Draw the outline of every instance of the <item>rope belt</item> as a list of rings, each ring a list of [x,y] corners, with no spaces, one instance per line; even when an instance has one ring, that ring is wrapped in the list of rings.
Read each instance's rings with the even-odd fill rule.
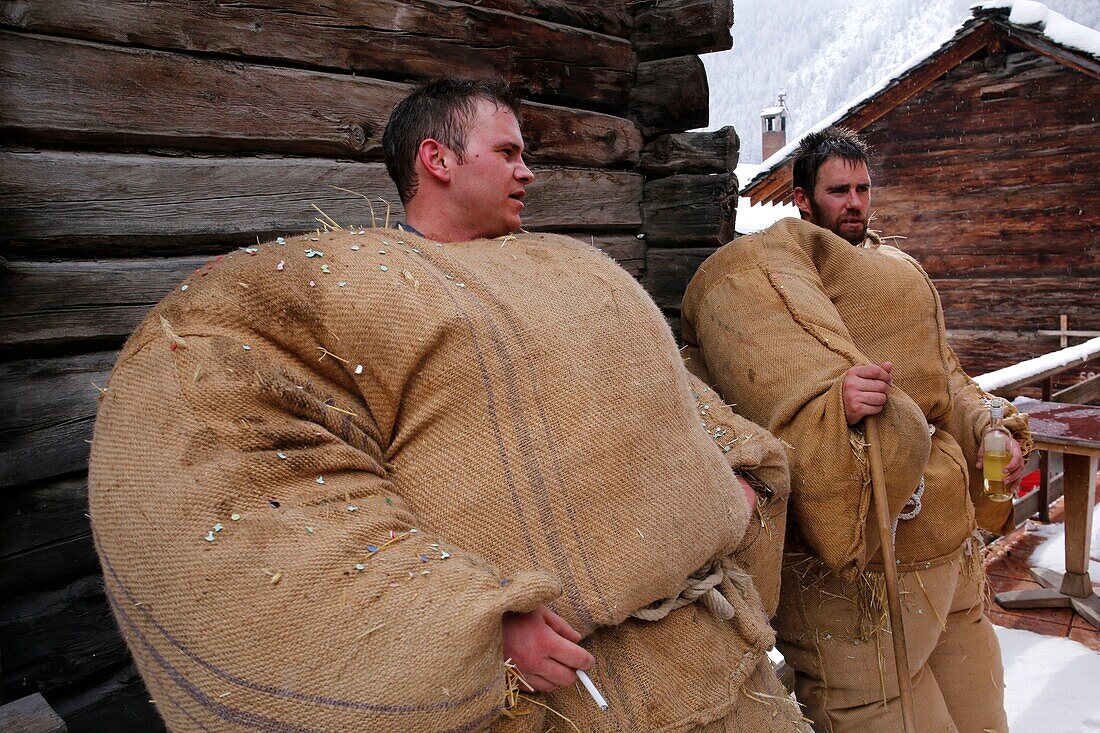
[[[654,603],[633,613],[632,617],[648,621],[656,621],[662,619],[673,611],[698,600],[706,608],[721,620],[731,620],[735,614],[735,609],[720,592],[717,587],[726,577],[726,573],[718,561],[714,561],[709,565],[700,569],[686,579],[677,595]]]

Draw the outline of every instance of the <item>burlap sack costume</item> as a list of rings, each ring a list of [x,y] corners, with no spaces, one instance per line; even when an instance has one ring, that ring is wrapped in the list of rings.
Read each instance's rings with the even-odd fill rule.
[[[94,532],[113,609],[159,710],[173,730],[396,731],[541,730],[566,723],[534,702],[505,712],[506,676],[501,653],[501,615],[548,603],[582,634],[598,665],[591,675],[612,706],[602,715],[579,686],[531,698],[565,715],[584,731],[723,730],[731,725],[789,731],[799,723],[764,658],[773,638],[752,583],[732,556],[746,535],[747,504],[729,469],[737,464],[704,430],[687,373],[662,315],[635,281],[595,249],[564,237],[529,235],[443,246],[394,229],[300,237],[236,253],[200,270],[156,308],[128,342],[112,375],[97,422],[90,469],[90,500]],[[634,612],[677,595],[703,568],[717,569],[725,619],[697,601],[671,611],[657,622],[631,618]]]
[[[963,372],[947,342],[939,299],[928,277],[913,259],[889,245],[853,246],[828,231],[799,220],[785,219],[766,231],[732,241],[705,262],[686,291],[682,312],[688,362],[745,416],[772,431],[790,447],[792,490],[782,603],[776,624],[784,654],[799,673],[799,697],[821,730],[834,730],[831,709],[872,704],[897,695],[884,654],[869,660],[849,652],[860,644],[887,651],[891,643],[882,644],[882,589],[878,535],[874,524],[865,438],[859,429],[848,430],[841,399],[844,372],[858,364],[893,362],[893,386],[886,407],[878,417],[890,517],[917,507],[914,492],[923,485],[919,513],[896,524],[896,554],[906,587],[928,591],[920,574],[941,566],[955,567],[955,575],[936,583],[942,594],[932,600],[940,615],[919,609],[913,592],[906,596],[906,627],[915,674],[956,625],[945,617],[954,597],[971,600],[957,611],[976,614],[984,625],[975,644],[988,646],[988,622],[981,618],[980,599],[968,580],[979,580],[981,570],[976,548],[967,544],[977,524],[996,531],[1010,527],[1011,506],[981,499],[981,472],[973,468],[981,436],[989,422],[985,396]],[[972,684],[998,687],[999,656],[990,653],[967,663],[992,669]],[[823,589],[845,600],[834,606],[806,601],[807,588]],[[849,698],[813,699],[815,688],[858,688]],[[896,730],[899,722],[885,718],[838,730]],[[1012,415],[1005,423],[1026,441],[1024,417]],[[830,656],[826,648],[835,637],[845,645]]]

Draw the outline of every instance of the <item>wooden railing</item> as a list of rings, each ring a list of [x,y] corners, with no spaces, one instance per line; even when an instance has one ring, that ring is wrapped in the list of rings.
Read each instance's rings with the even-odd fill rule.
[[[1040,382],[1044,401],[1085,404],[1100,400],[1100,374],[1088,377],[1073,385],[1058,391],[1054,390],[1055,378],[1066,371],[1083,366],[1100,356],[1100,337],[976,377],[975,381],[988,392],[1002,396]],[[1040,483],[1038,490],[1015,501],[1014,518],[1017,525],[1036,513],[1042,522],[1050,522],[1049,504],[1062,495],[1062,454],[1043,451],[1039,454]]]

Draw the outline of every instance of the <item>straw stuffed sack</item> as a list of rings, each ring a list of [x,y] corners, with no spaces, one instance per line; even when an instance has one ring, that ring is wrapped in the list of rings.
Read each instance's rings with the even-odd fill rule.
[[[976,470],[959,440],[970,447],[980,427],[981,393],[963,380],[947,338],[937,293],[915,260],[891,246],[855,247],[819,226],[786,218],[765,231],[734,240],[704,262],[686,292],[682,309],[687,358],[699,361],[722,396],[748,418],[767,428],[789,446],[792,486],[790,509],[799,542],[805,544],[831,569],[850,577],[877,559],[878,537],[873,525],[865,438],[846,424],[841,397],[843,375],[855,364],[894,362],[890,399],[878,419],[890,516],[897,516],[924,478],[923,511],[897,527],[897,555],[904,568],[947,558],[955,553],[974,528],[974,505],[966,490]]]
[[[90,465],[90,503],[95,537],[113,610],[158,708],[172,729],[442,731],[515,724],[530,730],[555,724],[536,715],[501,719],[509,695],[501,644],[501,616],[548,603],[582,634],[598,665],[591,675],[612,706],[601,715],[579,687],[531,698],[567,711],[586,730],[680,730],[727,715],[748,703],[741,690],[756,674],[772,636],[749,581],[732,573],[719,586],[737,612],[731,621],[692,603],[653,623],[630,618],[635,611],[679,594],[689,575],[727,559],[742,542],[748,517],[745,502],[724,455],[705,431],[673,338],[659,311],[634,279],[593,248],[565,237],[534,235],[442,245],[393,229],[299,237],[235,253],[201,269],[153,310],[122,351],[99,412]]]

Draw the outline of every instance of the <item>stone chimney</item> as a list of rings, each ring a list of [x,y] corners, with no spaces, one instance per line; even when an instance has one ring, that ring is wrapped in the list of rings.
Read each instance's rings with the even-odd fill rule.
[[[788,119],[788,115],[785,103],[786,91],[781,91],[778,96],[777,105],[763,109],[760,114],[762,135],[762,160],[766,160],[777,151],[786,145],[786,134]]]

